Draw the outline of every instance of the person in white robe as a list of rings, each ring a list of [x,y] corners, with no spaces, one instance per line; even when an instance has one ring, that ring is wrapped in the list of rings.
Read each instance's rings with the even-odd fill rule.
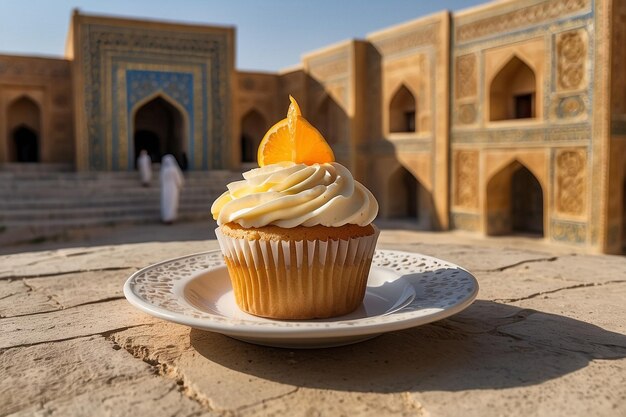
[[[173,155],[169,154],[163,157],[161,163],[160,179],[161,187],[161,219],[164,223],[169,224],[173,223],[178,218],[179,193],[184,181],[182,173],[176,160]]]
[[[150,157],[145,149],[141,150],[140,154],[137,160],[137,167],[139,171],[142,185],[146,187],[150,184],[152,176],[152,165],[151,167],[152,162]]]

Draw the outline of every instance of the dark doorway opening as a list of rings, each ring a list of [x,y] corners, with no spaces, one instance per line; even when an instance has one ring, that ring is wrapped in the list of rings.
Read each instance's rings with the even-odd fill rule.
[[[7,158],[9,162],[28,163],[39,162],[43,159],[41,150],[43,139],[41,133],[41,112],[39,106],[34,100],[27,96],[22,96],[11,102],[7,109],[6,140]]]
[[[39,162],[39,153],[38,136],[35,131],[25,126],[20,126],[14,130],[13,135],[14,147],[16,155],[15,162]]]
[[[150,157],[153,162],[156,162],[160,160],[162,155],[162,152],[160,148],[160,141],[159,136],[155,133],[151,131],[147,130],[140,130],[135,132],[135,155],[138,156],[141,150],[146,150]]]
[[[538,181],[530,171],[526,167],[522,166],[513,173],[511,183],[511,196],[512,200],[511,204],[512,214],[512,231],[517,232],[543,236],[543,195],[541,186]]]
[[[168,101],[162,97],[158,96],[138,109],[135,115],[134,126],[134,145],[135,159],[143,148],[149,153],[153,162],[159,162],[164,155],[171,154],[175,157],[180,165],[186,157],[185,153],[184,140],[185,134],[183,117],[180,111]]]
[[[431,230],[433,226],[432,222],[433,208],[432,196],[410,171],[401,165],[390,178],[388,184],[386,205],[387,209],[386,217],[392,219],[404,219],[409,220],[415,224],[418,229],[423,230]]]
[[[247,163],[251,163],[256,162],[257,156],[255,150],[255,139],[245,134],[241,136],[242,162]]]
[[[257,161],[257,151],[260,143],[267,129],[267,124],[264,117],[257,110],[251,110],[242,118],[241,129],[241,161],[245,163],[253,163]]]

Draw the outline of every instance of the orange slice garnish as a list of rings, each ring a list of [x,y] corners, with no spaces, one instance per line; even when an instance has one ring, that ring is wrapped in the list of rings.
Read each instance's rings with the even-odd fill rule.
[[[287,118],[280,121],[270,128],[260,143],[258,151],[258,162],[260,167],[278,162],[289,161],[310,165],[316,163],[325,163],[335,161],[333,151],[318,130],[309,123],[301,114],[300,108],[293,97],[289,96],[291,102],[287,114]]]

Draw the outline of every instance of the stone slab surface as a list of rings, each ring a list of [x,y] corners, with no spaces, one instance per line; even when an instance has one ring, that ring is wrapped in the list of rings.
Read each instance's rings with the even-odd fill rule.
[[[29,314],[46,311],[53,311],[60,307],[57,303],[44,293],[39,291],[35,291],[22,280],[16,279],[14,280],[8,280],[0,281],[0,318]]]
[[[550,252],[540,245],[497,244],[451,236],[384,230],[379,247],[424,253],[451,261],[472,271],[482,287],[476,302],[460,314],[432,324],[391,333],[358,344],[330,349],[294,350],[262,347],[155,319],[136,310],[122,298],[121,285],[137,269],[157,261],[216,248],[216,241],[160,242],[52,250],[0,256],[0,416],[120,416],[133,415],[184,416],[626,416],[626,258],[576,254],[558,248]]]
[[[0,321],[0,349],[14,347],[22,345],[26,346],[50,341],[61,340],[109,332],[143,324],[153,323],[157,320],[140,312],[124,300],[114,301],[87,305],[40,314],[5,318]]]
[[[31,278],[51,276],[73,273],[113,271],[132,268],[136,269],[160,261],[194,253],[217,249],[219,247],[216,241],[193,241],[189,242],[180,242],[129,244],[99,247],[62,249],[53,251],[30,252],[18,254],[4,255],[0,264],[0,279]]]

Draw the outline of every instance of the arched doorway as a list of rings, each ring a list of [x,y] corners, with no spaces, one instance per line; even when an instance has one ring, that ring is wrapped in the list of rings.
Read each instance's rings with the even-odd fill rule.
[[[34,130],[24,125],[21,125],[14,130],[12,136],[15,152],[15,162],[39,162],[39,152],[38,135]]]
[[[24,95],[16,100],[9,106],[7,118],[9,130],[7,148],[9,162],[39,162],[40,158],[40,137],[41,113],[38,105],[31,99]]]
[[[186,168],[185,163],[187,159],[185,143],[185,126],[183,116],[179,110],[167,100],[161,96],[158,96],[144,104],[135,112],[134,121],[134,147],[135,157],[139,155],[140,151],[144,149],[149,153],[153,162],[159,162],[164,154],[173,154],[183,169]]]
[[[248,112],[242,119],[241,126],[241,162],[247,163],[256,162],[257,160],[257,153],[258,147],[267,129],[267,124],[265,118],[257,111],[253,109]]]
[[[398,132],[413,132],[417,131],[417,126],[416,119],[417,109],[415,97],[405,85],[401,85],[393,95],[389,107],[389,131],[393,133]]]
[[[329,96],[327,95],[322,101],[318,107],[314,118],[315,122],[314,125],[324,137],[329,144],[337,144],[341,138],[341,128],[344,121],[344,113],[340,106]]]
[[[491,83],[490,90],[490,121],[536,118],[536,79],[534,71],[523,61],[514,55],[502,68],[494,78]]]
[[[536,236],[543,236],[544,228],[543,208],[544,208],[542,187],[536,177],[524,166],[516,161],[504,168],[491,178],[487,186],[487,234],[492,235],[517,234],[526,234]]]
[[[387,217],[391,219],[407,219],[417,222],[417,227],[421,229],[428,230],[432,228],[431,214],[432,212],[432,199],[430,194],[415,177],[415,176],[401,165],[389,178],[387,189]]]

